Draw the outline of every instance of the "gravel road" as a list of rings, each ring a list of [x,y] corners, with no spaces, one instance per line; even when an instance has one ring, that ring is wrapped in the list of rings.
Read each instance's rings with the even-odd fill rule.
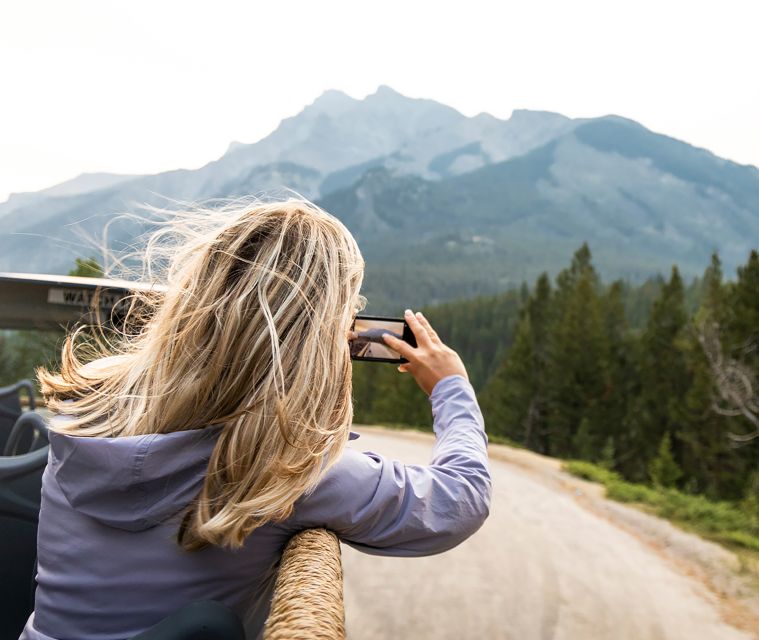
[[[490,517],[478,532],[460,546],[444,554],[422,558],[389,558],[366,555],[342,544],[345,575],[346,626],[349,640],[402,639],[510,639],[655,640],[662,639],[745,640],[755,637],[724,622],[717,597],[698,580],[677,568],[667,557],[620,526],[583,505],[572,491],[520,465],[497,459],[490,452],[494,492]],[[434,438],[430,435],[355,427],[363,435],[349,445],[360,451],[372,451],[409,463],[428,464]]]

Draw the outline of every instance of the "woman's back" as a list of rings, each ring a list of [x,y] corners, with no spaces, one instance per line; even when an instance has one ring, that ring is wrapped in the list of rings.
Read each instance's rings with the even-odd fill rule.
[[[263,600],[271,587],[275,564],[290,534],[277,525],[264,525],[251,534],[244,548],[234,551],[212,546],[189,554],[177,544],[178,515],[196,495],[202,483],[215,442],[216,428],[168,434],[118,438],[81,438],[51,433],[50,460],[44,476],[38,540],[38,584],[33,627],[44,635],[37,637],[28,625],[28,637],[131,638],[189,602],[211,599],[222,601],[241,614],[253,603]]]
[[[476,531],[488,515],[490,492],[485,433],[472,388],[462,376],[450,376],[437,383],[431,398],[437,438],[430,466],[404,465],[373,453],[348,449],[312,493],[299,499],[292,517],[279,524],[269,523],[254,530],[241,549],[232,550],[211,546],[189,553],[176,544],[179,515],[200,489],[219,427],[166,434],[116,438],[83,438],[51,433],[51,461],[45,473],[39,535],[38,584],[35,612],[22,638],[39,639],[70,637],[103,640],[130,638],[191,601],[212,599],[222,601],[248,620],[247,627],[254,635],[261,632],[268,610],[279,558],[290,536],[306,527],[325,526],[338,532],[343,542],[377,555],[416,556],[438,553],[451,548]]]

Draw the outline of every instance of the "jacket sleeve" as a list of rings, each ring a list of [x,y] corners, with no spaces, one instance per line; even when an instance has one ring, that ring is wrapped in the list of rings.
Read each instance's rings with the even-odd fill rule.
[[[430,464],[426,466],[405,464],[368,451],[363,453],[347,448],[339,461],[330,469],[312,492],[301,497],[295,504],[294,518],[299,528],[324,527],[337,533],[342,541],[366,553],[393,556],[420,556],[436,554],[454,547],[478,530],[489,514],[491,483],[487,452],[487,438],[482,417],[473,388],[463,376],[453,375],[438,381],[430,396],[436,438]]]

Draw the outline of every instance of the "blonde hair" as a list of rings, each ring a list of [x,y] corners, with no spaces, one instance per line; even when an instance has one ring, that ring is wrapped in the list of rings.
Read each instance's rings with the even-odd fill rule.
[[[164,260],[163,293],[135,291],[124,326],[115,341],[76,344],[81,327],[65,339],[59,374],[39,367],[37,374],[47,405],[53,412],[74,417],[56,430],[75,436],[113,437],[165,433],[222,425],[201,491],[185,513],[177,541],[189,551],[210,544],[238,549],[253,530],[267,522],[287,519],[297,498],[312,489],[343,452],[353,415],[351,365],[347,335],[354,315],[366,302],[359,293],[365,264],[353,236],[339,220],[305,200],[291,199],[282,202],[245,204],[171,212],[150,236],[142,256],[151,280],[156,281],[154,266]],[[95,356],[87,363],[76,354],[82,348]]]

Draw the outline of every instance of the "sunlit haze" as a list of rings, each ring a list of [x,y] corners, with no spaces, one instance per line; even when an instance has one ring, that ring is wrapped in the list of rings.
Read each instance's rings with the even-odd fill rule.
[[[575,118],[616,113],[740,163],[759,164],[759,84],[756,80],[758,3],[750,1],[697,2],[669,1],[484,2],[269,2],[66,2],[15,0],[0,5],[0,202],[10,193],[42,189],[84,172],[151,173],[178,168],[195,168],[223,154],[230,141],[255,142],[328,89],[338,89],[360,99],[385,83],[407,96],[433,98],[472,116],[484,110],[504,119],[516,108],[556,111]]]

